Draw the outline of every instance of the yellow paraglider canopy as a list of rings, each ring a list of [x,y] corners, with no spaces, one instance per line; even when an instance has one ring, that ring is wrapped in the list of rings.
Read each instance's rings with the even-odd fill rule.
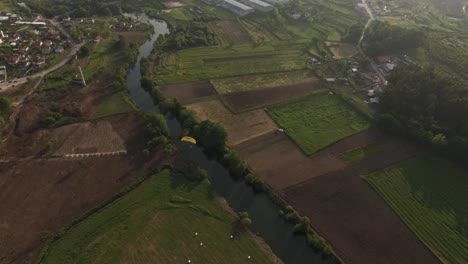
[[[190,142],[188,143],[196,144],[197,142],[193,137],[187,136],[183,136],[181,139],[181,141]]]

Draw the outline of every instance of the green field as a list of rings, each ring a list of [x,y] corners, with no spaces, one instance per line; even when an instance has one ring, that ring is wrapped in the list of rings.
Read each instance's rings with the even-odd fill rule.
[[[11,10],[11,6],[10,1],[6,0],[0,0],[0,10],[6,12],[10,12]]]
[[[444,263],[468,263],[468,194],[466,190],[468,186],[468,175],[454,164],[433,158],[419,158],[403,162],[395,166],[371,174],[364,178],[382,197],[433,253]]]
[[[352,135],[368,128],[369,124],[368,120],[351,109],[340,99],[333,95],[324,95],[322,96],[312,96],[302,100],[289,104],[275,106],[268,109],[270,116],[278,123],[281,128],[285,129],[288,134],[301,148],[307,155],[311,155],[318,150],[341,139]]]
[[[276,49],[276,45],[266,44],[254,47],[251,43],[246,45],[235,45],[231,47],[213,46],[193,48],[182,50],[175,54],[164,54],[159,63],[158,68],[158,79],[161,83],[166,84],[185,82],[195,80],[200,80],[235,76],[248,74],[295,70],[300,70],[305,69],[307,57],[301,45],[292,45],[287,50],[282,46]]]
[[[135,107],[130,103],[129,99],[125,98],[126,95],[119,93],[115,93],[107,96],[100,101],[97,105],[93,115],[94,118],[98,118],[116,114],[128,112],[135,111]]]
[[[72,229],[60,239],[53,244],[43,263],[187,263],[188,258],[194,263],[231,263],[232,259],[239,263],[272,263],[257,247],[246,233],[238,233],[232,241],[229,237],[233,232],[233,221],[214,199],[209,182],[205,181],[201,183],[189,182],[181,175],[172,175],[166,170],[149,179],[141,186],[126,196],[90,217]],[[248,255],[252,257],[251,261],[246,260]]]
[[[287,85],[291,85],[315,81],[318,79],[310,73],[306,71],[292,71],[290,72],[283,72],[267,74],[247,75],[243,76],[219,79],[212,79],[211,82],[219,94],[224,94],[234,92],[241,92],[261,89]]]
[[[353,149],[349,151],[342,153],[338,155],[341,159],[348,163],[350,163],[362,160],[368,156],[383,152],[384,148],[383,144],[380,142],[378,143],[373,143],[368,145]]]

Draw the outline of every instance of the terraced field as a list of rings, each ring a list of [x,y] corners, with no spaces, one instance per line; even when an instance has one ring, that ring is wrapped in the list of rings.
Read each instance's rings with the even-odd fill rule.
[[[339,140],[369,128],[369,123],[367,119],[355,112],[338,98],[333,95],[323,95],[321,96],[311,96],[302,100],[293,103],[271,107],[267,110],[270,115],[287,133],[301,148],[307,155],[311,155],[318,150]]]
[[[468,184],[467,174],[455,165],[445,161],[428,157],[424,157],[403,162],[395,166],[368,175],[365,179],[413,231],[426,246],[444,263],[468,263],[468,194],[465,189]]]

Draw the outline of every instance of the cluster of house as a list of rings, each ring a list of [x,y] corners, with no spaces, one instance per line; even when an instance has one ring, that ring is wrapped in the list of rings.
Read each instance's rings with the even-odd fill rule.
[[[394,56],[378,56],[377,58],[376,56],[377,70],[384,76],[388,76],[393,70],[401,61],[400,57]]]
[[[256,11],[267,12],[274,10],[273,4],[278,3],[278,0],[264,0],[268,2],[266,2],[259,0],[220,0],[222,1],[216,0],[204,0],[205,3],[219,5],[235,14],[239,16],[243,16],[247,15]]]
[[[379,98],[383,91],[383,81],[377,73],[370,71],[361,72],[358,67],[359,67],[359,63],[355,60],[348,61],[349,67],[348,73],[359,78],[364,84],[367,88],[367,98],[366,102],[375,103],[379,103]]]
[[[4,47],[0,53],[0,64],[6,64],[10,67],[22,70],[27,70],[33,67],[38,67],[45,64],[47,55],[55,53],[61,53],[71,45],[66,38],[62,38],[61,34],[51,25],[47,22],[38,14],[33,14],[27,18],[22,18],[14,14],[1,12],[2,24],[8,25],[5,30],[0,30],[0,46]],[[8,19],[3,18],[8,16]]]

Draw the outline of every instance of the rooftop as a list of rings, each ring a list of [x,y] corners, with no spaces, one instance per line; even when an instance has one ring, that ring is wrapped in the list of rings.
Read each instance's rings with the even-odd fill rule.
[[[241,9],[247,11],[252,10],[252,8],[246,5],[234,0],[224,0],[224,2]]]

